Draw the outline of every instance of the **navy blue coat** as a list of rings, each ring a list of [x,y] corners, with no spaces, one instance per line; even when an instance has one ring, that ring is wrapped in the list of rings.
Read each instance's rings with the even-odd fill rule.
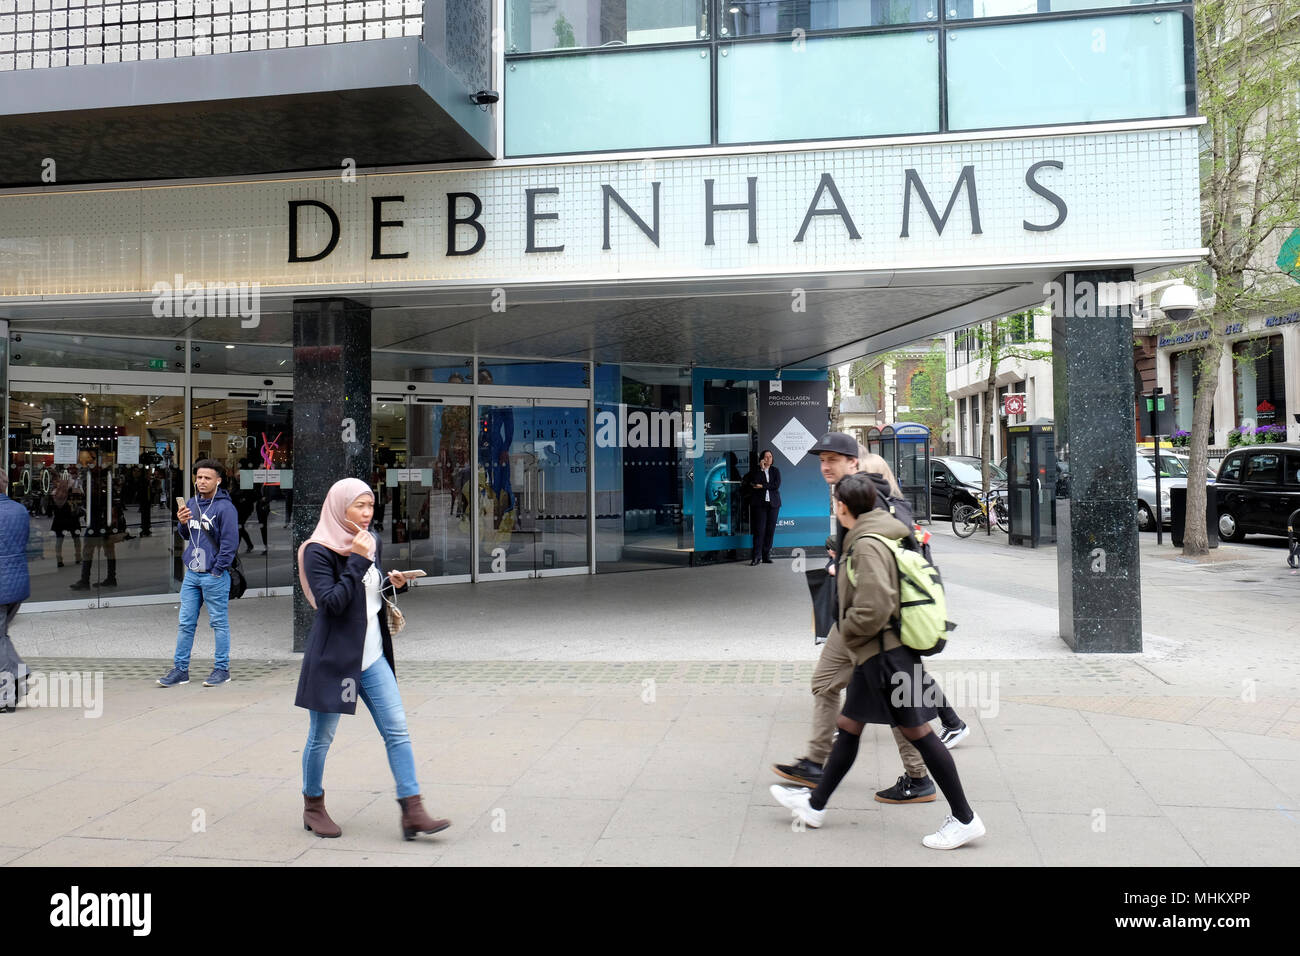
[[[26,508],[19,502],[13,500],[4,494],[0,494],[0,605],[22,602],[30,596],[30,582],[27,561],[27,550],[30,527],[30,517]]]
[[[295,702],[297,706],[318,712],[355,714],[360,688],[361,666],[367,627],[365,589],[363,579],[371,564],[369,560],[353,553],[341,555],[317,543],[310,543],[302,554],[306,577],[318,607],[305,650]],[[396,674],[391,638],[383,604],[378,614],[384,656]],[[376,565],[387,586],[386,575],[382,568],[380,542],[376,537]]]

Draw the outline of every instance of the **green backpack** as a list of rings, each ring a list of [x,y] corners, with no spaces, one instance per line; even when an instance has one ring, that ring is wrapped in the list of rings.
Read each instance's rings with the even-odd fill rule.
[[[895,619],[901,642],[925,657],[940,653],[946,645],[946,634],[957,626],[946,619],[946,599],[938,570],[920,552],[903,547],[899,541],[873,533],[862,536],[875,538],[885,544],[893,554],[898,572],[900,603],[900,610]],[[856,586],[851,549],[847,561],[849,583]]]

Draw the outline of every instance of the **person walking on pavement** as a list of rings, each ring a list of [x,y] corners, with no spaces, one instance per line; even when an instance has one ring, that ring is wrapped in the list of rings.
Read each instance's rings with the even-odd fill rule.
[[[189,666],[200,605],[206,606],[215,641],[214,668],[204,683],[205,688],[230,682],[230,636],[228,609],[231,580],[229,569],[236,557],[239,543],[237,511],[228,493],[220,487],[224,476],[224,468],[214,459],[203,459],[195,464],[194,479],[197,492],[177,513],[178,533],[185,542],[183,561],[186,568],[181,589],[178,628],[173,668],[157,682],[164,688],[189,683]]]
[[[8,633],[22,602],[30,596],[30,581],[27,563],[27,551],[30,529],[30,517],[28,511],[20,502],[10,499],[7,494],[9,482],[7,474],[0,469],[0,713],[9,713],[15,711],[18,700],[24,695],[27,667],[18,654]]]
[[[894,725],[918,749],[949,804],[951,813],[939,830],[922,838],[923,845],[935,849],[954,849],[985,835],[984,824],[968,804],[952,756],[928,725],[938,714],[925,695],[924,668],[916,651],[900,642],[897,624],[901,614],[897,564],[888,544],[876,536],[899,542],[911,532],[900,522],[875,506],[877,496],[871,478],[857,473],[841,479],[835,487],[837,519],[847,532],[837,562],[840,638],[854,665],[844,708],[837,720],[839,731],[816,789],[771,786],[771,795],[810,828],[824,824],[827,801],[855,761],[863,729],[868,722]]]
[[[396,590],[405,588],[406,579],[400,571],[382,572],[381,539],[369,529],[374,513],[374,493],[364,480],[348,477],[331,486],[314,532],[298,551],[299,579],[306,599],[316,611],[302,663],[295,704],[310,711],[309,732],[303,752],[304,828],[322,837],[339,837],[342,831],[325,810],[323,785],[324,765],[341,714],[355,714],[358,695],[364,701],[385,742],[389,765],[395,780],[403,837],[409,841],[418,833],[435,833],[450,827],[450,820],[431,818],[423,807],[404,708],[396,681],[393,649],[382,592],[384,577]]]
[[[824,764],[830,754],[841,707],[841,693],[848,685],[853,672],[853,663],[836,626],[832,628],[814,671],[811,684],[814,697],[813,731],[805,755],[788,764],[775,764],[772,769],[776,775],[804,787],[814,788],[821,782]],[[937,791],[929,778],[920,755],[900,732],[895,735],[906,772],[894,786],[877,793],[876,800],[887,803],[911,803],[934,802]],[[823,477],[831,488],[843,478],[860,470],[862,459],[868,452],[851,436],[841,432],[830,432],[807,451],[819,457]],[[832,535],[834,545],[828,538],[829,572],[836,574],[835,562],[847,531],[836,522]],[[884,460],[875,455],[872,460],[882,465]]]
[[[936,789],[928,774],[920,754],[895,725],[892,730],[905,771],[892,786],[875,794],[876,801],[886,803],[934,802]],[[912,531],[915,527],[914,514],[886,460],[878,454],[867,452],[863,448],[859,458],[859,473],[865,474],[872,480],[876,493],[875,507],[890,514]],[[952,708],[940,688],[932,682],[927,691],[935,701],[942,728],[938,738],[950,750],[969,734],[969,729]],[[922,551],[913,531],[904,541],[905,546],[917,551]]]
[[[766,449],[761,452],[758,466],[754,468],[744,480],[750,493],[751,527],[753,534],[753,550],[751,567],[760,563],[772,563],[771,552],[781,501],[779,489],[781,482],[780,472],[773,464],[773,453]]]

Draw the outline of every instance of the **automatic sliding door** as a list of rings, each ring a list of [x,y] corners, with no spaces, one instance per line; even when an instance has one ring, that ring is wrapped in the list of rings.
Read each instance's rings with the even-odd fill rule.
[[[209,457],[224,467],[226,478],[222,486],[232,498],[237,514],[241,565],[251,590],[291,587],[295,579],[291,520],[293,500],[293,415],[292,392],[287,389],[230,389],[196,388],[192,390],[192,445],[194,462]],[[193,487],[176,492],[187,498],[194,493]],[[183,569],[177,564],[176,575],[183,577]]]
[[[412,394],[386,394],[375,391],[371,434],[375,443],[375,472],[371,479],[376,491],[376,530],[383,534],[385,566],[394,570],[422,569],[432,578],[468,578],[471,571],[470,399]]]
[[[146,595],[178,590],[169,573],[174,559],[169,502],[179,482],[178,464],[183,426],[183,399],[180,387],[126,386],[13,382],[9,395],[10,432],[9,496],[25,504],[32,519],[27,548],[33,602],[60,601],[88,597],[101,604],[118,595]]]
[[[584,402],[567,402],[550,399],[487,399],[478,405],[476,505],[475,512],[479,530],[478,574],[481,579],[543,576],[551,574],[584,572],[589,569],[588,405]]]

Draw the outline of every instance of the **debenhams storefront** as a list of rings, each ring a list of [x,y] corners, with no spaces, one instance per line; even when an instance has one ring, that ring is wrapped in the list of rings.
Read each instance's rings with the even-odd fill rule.
[[[826,487],[806,449],[826,427],[828,367],[1046,299],[1048,285],[1067,273],[1145,274],[1200,257],[1196,116],[804,143],[721,146],[539,158],[491,159],[408,167],[315,158],[321,172],[76,184],[18,178],[0,192],[0,339],[10,493],[32,512],[30,609],[171,601],[181,578],[172,500],[189,492],[191,463],[207,456],[224,463],[238,512],[251,597],[292,591],[294,543],[309,534],[327,484],[350,473],[372,481],[389,564],[427,569],[429,584],[639,569],[720,559],[751,544],[739,486],[759,449],[772,448],[784,478],[776,547],[816,546],[827,533]],[[1131,414],[1131,388],[1097,362],[1069,367],[1077,401],[1118,388],[1115,419]],[[1131,333],[1123,318],[1107,320],[1106,355],[1131,367]],[[1060,327],[1098,353],[1097,324]],[[1106,429],[1074,445],[1091,456]],[[169,148],[155,142],[146,159],[163,161]],[[213,158],[188,144],[190,161]]]

